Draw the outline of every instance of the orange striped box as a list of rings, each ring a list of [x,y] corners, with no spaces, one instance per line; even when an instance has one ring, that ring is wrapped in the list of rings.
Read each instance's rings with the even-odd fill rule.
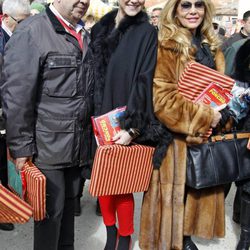
[[[0,183],[0,223],[21,223],[21,224],[25,223],[31,218],[32,214],[32,207],[16,195],[7,189],[2,185]]]
[[[34,213],[33,216],[35,221],[39,221],[44,219],[46,214],[46,179],[44,175],[41,172],[32,162],[28,161],[24,166],[25,177],[27,185],[26,194],[25,200],[30,204],[33,209]]]
[[[178,84],[178,88],[180,93],[186,98],[191,101],[195,102],[195,100],[203,91],[209,84],[213,82],[217,84],[223,88],[229,91],[231,91],[232,88],[235,82],[233,79],[217,71],[196,62],[192,62],[188,63],[180,77]]]
[[[119,194],[123,194],[137,192],[141,192],[147,190],[149,185],[150,180],[153,168],[152,161],[152,157],[154,152],[154,148],[146,146],[138,145],[127,146],[115,145],[107,145],[98,147],[95,155],[89,189],[90,194],[93,196],[114,195]]]

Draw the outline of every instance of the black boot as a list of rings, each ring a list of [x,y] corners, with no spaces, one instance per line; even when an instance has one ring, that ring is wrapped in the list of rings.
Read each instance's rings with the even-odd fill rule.
[[[96,215],[98,216],[102,216],[101,210],[100,207],[99,201],[97,198],[96,205]]]
[[[131,247],[131,237],[130,235],[128,236],[121,236],[119,237],[119,241],[117,250],[129,250]]]
[[[240,219],[241,203],[241,187],[237,187],[237,189],[234,200],[233,207],[233,214],[232,218],[235,223],[240,224]]]
[[[14,229],[14,225],[11,223],[0,223],[0,230],[9,231],[15,230]]]
[[[106,244],[104,250],[114,250],[116,249],[117,241],[117,229],[115,225],[111,226],[106,226],[107,235],[107,239]]]
[[[183,245],[183,250],[198,250],[198,249],[194,242],[192,241],[191,236],[184,236]]]
[[[250,244],[250,204],[250,197],[242,195],[241,204],[241,214],[240,218],[241,226],[241,233],[239,242],[237,246],[237,250],[249,250]]]

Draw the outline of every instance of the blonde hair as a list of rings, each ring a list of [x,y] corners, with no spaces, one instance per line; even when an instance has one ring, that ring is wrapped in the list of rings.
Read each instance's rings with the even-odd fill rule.
[[[181,26],[180,22],[176,17],[176,10],[181,0],[168,0],[164,8],[161,13],[159,28],[159,41],[161,42],[167,40],[172,40],[176,42],[178,51],[182,52],[186,59],[191,59],[194,53],[195,49],[191,48],[192,36],[191,32],[186,28]],[[205,7],[205,12],[203,21],[199,28],[203,39],[202,43],[207,43],[210,47],[212,53],[213,55],[220,45],[220,41],[214,31],[212,23],[212,19],[215,12],[214,6],[210,0],[203,0]]]

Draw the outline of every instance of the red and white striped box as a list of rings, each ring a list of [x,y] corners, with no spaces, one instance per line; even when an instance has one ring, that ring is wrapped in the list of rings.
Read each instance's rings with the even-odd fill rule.
[[[25,223],[31,218],[32,214],[32,207],[16,195],[7,189],[2,185],[0,183],[0,223],[21,223],[21,224]]]
[[[223,88],[229,91],[231,91],[232,88],[235,82],[233,79],[217,71],[210,68],[199,63],[195,62],[191,61],[193,62],[188,63],[180,77],[178,84],[178,89],[181,94],[187,99],[191,101],[195,102],[195,100],[203,91],[209,84],[213,82],[217,84]]]
[[[90,194],[94,196],[113,195],[130,193],[137,192],[141,192],[147,190],[148,188],[153,168],[152,157],[154,152],[154,148],[152,147],[140,145],[125,146],[117,145],[106,145],[98,147],[95,155],[92,172],[89,189]]]
[[[25,163],[24,168],[25,177],[27,185],[26,194],[25,200],[30,204],[33,209],[33,216],[35,221],[39,221],[44,219],[46,214],[46,178],[41,172],[32,162],[29,161]]]

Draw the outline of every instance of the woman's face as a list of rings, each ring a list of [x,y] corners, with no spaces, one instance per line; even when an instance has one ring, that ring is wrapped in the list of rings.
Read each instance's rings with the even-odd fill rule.
[[[143,8],[144,6],[145,0],[119,0],[119,8],[123,16],[127,15],[130,16],[134,16],[138,14]]]
[[[176,18],[178,19],[182,26],[188,29],[193,33],[195,33],[197,29],[202,22],[204,18],[205,12],[205,5],[203,1],[201,0],[180,0],[176,10]]]

